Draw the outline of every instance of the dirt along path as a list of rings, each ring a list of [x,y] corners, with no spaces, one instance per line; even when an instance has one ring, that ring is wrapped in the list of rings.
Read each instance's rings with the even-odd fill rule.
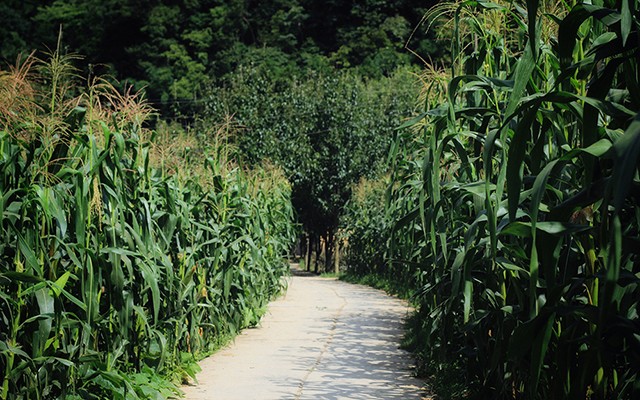
[[[201,362],[202,372],[198,374],[198,384],[183,387],[188,400],[213,400],[330,399],[394,399],[413,400],[424,399],[423,382],[412,376],[412,355],[398,348],[402,335],[402,321],[410,309],[405,302],[388,296],[379,290],[294,271],[286,295],[271,303],[259,326],[242,332],[232,344]]]

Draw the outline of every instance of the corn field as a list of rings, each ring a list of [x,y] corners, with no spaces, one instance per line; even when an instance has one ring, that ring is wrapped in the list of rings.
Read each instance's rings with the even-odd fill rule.
[[[83,90],[69,59],[55,51],[46,62],[31,57],[0,73],[0,399],[96,398],[166,398],[177,394],[179,379],[195,373],[195,359],[209,353],[223,337],[256,323],[267,302],[283,288],[281,278],[289,269],[283,260],[295,237],[289,185],[275,167],[244,171],[233,164],[231,146],[220,132],[199,157],[187,146],[162,147],[144,123],[152,111],[135,93],[121,94],[99,79]],[[159,376],[175,376],[173,382]]]
[[[639,209],[640,97],[640,7],[637,1],[551,2],[531,0],[524,2],[484,1],[440,3],[425,20],[445,20],[452,46],[452,65],[447,70],[429,66],[422,77],[422,112],[402,125],[390,157],[391,172],[386,193],[368,191],[385,204],[383,223],[372,218],[371,237],[385,236],[385,246],[350,241],[348,259],[357,261],[360,254],[373,254],[386,261],[366,267],[361,261],[359,273],[378,273],[415,287],[418,312],[413,345],[434,371],[447,364],[459,365],[463,375],[454,379],[469,383],[465,397],[514,399],[592,399],[637,398],[640,394],[640,213]],[[350,218],[361,222],[370,217],[352,205]]]

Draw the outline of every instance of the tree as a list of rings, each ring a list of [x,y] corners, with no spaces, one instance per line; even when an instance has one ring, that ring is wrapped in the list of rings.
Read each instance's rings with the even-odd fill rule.
[[[351,187],[363,177],[374,177],[380,173],[393,136],[394,128],[399,125],[400,115],[410,111],[416,94],[405,71],[397,72],[392,78],[365,79],[356,74],[346,72],[329,75],[310,73],[298,77],[275,75],[258,67],[246,67],[233,75],[224,88],[212,88],[206,105],[206,119],[218,120],[228,114],[233,114],[236,122],[242,128],[235,141],[247,164],[253,164],[268,158],[283,168],[293,188],[292,199],[300,221],[311,242],[317,243],[321,240],[326,246],[325,268],[331,265],[336,233],[343,210],[351,194]]]
[[[146,88],[147,96],[166,118],[185,115],[190,118],[200,112],[201,98],[210,83],[223,81],[225,76],[234,73],[240,65],[269,61],[270,57],[277,57],[276,67],[286,64],[328,73],[330,66],[342,69],[358,68],[361,75],[372,77],[390,76],[398,66],[421,62],[402,48],[431,2],[424,4],[409,0],[382,1],[378,0],[349,1],[337,0],[145,0],[43,0],[37,3],[6,0],[0,7],[4,24],[0,27],[1,46],[0,55],[12,64],[18,54],[55,47],[61,26],[63,30],[63,45],[67,52],[85,56],[90,74],[111,75],[114,83]],[[425,57],[437,57],[440,51],[434,44],[431,34],[420,28],[414,32],[410,45]]]

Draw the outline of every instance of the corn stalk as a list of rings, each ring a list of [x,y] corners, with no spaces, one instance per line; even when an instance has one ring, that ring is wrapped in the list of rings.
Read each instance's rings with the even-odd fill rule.
[[[289,185],[276,169],[246,172],[229,164],[224,142],[211,149],[202,146],[203,156],[179,176],[151,167],[152,135],[142,124],[151,111],[135,93],[120,94],[100,80],[81,96],[68,59],[55,52],[47,62],[28,62],[1,74],[1,93],[14,95],[3,99],[0,138],[0,349],[1,399],[91,398],[167,398],[179,393],[175,381],[195,373],[194,360],[210,352],[223,337],[256,323],[267,302],[282,289],[281,278],[288,268],[283,259],[294,237]],[[39,75],[50,78],[39,80],[31,65],[39,65]]]
[[[434,368],[447,363],[462,366],[471,391],[482,398],[636,398],[640,392],[640,331],[638,327],[640,220],[638,201],[640,138],[639,35],[638,2],[572,3],[565,7],[539,1],[515,2],[478,1],[441,4],[434,15],[450,15],[454,65],[445,85],[430,79],[423,113],[403,124],[391,155],[392,167],[387,198],[388,241],[385,274],[417,286],[419,348]]]

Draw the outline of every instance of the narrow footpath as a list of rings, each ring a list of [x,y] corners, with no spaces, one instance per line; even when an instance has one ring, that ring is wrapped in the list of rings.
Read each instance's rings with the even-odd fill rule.
[[[244,330],[231,345],[201,362],[202,372],[197,375],[198,383],[183,387],[187,400],[274,400],[278,399],[309,400],[357,399],[412,400],[428,399],[423,389],[423,382],[412,376],[412,355],[398,348],[402,335],[402,321],[409,311],[407,304],[378,290],[294,271],[293,277],[289,280],[286,295],[271,303],[258,328]]]

